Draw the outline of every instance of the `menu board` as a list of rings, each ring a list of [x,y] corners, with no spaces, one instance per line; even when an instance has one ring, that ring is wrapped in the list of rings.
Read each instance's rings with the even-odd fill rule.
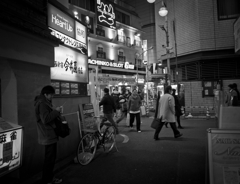
[[[239,184],[240,182],[240,146],[239,148],[240,140],[240,131],[238,130],[233,130],[213,129],[209,129],[208,132],[208,148],[209,166],[210,180],[210,184]]]
[[[92,129],[97,130],[96,118],[93,117],[95,116],[94,111],[93,105],[92,103],[89,103],[85,104],[81,104],[79,105],[80,113],[80,119],[82,131],[84,129]]]

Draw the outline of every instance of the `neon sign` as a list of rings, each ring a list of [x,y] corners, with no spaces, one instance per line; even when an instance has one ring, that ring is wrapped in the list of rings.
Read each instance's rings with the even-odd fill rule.
[[[102,1],[98,0],[97,3],[98,4],[97,7],[97,14],[98,20],[97,18],[98,24],[114,29],[116,28],[115,24],[116,24],[115,20],[115,16],[114,9],[112,4],[107,4]]]
[[[109,61],[96,60],[92,59],[88,59],[88,63],[93,65],[104,66],[118,68],[125,69],[129,69],[134,70],[134,65],[129,64],[129,62],[121,63],[116,63]]]

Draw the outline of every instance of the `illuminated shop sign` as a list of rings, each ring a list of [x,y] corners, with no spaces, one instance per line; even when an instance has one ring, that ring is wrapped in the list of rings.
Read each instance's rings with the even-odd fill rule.
[[[65,35],[57,31],[50,28],[52,30],[51,35],[52,35],[59,39],[63,42],[64,42],[65,45],[72,47],[80,51],[82,53],[80,54],[85,54],[86,56],[87,52],[87,48],[86,44],[83,44],[80,42]]]
[[[114,29],[116,28],[116,23],[115,19],[114,6],[108,2],[104,0],[97,0],[97,23],[100,25],[108,27]]]
[[[74,24],[74,20],[69,16],[64,13],[55,7],[50,4],[48,4],[48,26],[69,36],[73,38],[74,38],[75,34]]]
[[[134,65],[129,64],[129,62],[121,63],[116,63],[109,61],[96,60],[92,59],[88,59],[88,63],[93,65],[104,66],[118,68],[125,69],[129,69],[133,70],[134,69]]]
[[[87,55],[87,30],[86,26],[85,26],[72,18],[56,8],[50,4],[48,4],[48,25],[51,31],[52,31],[51,34],[62,41],[62,42],[68,46],[78,49],[81,53]]]
[[[123,85],[127,83],[128,85],[132,85],[136,84],[135,78],[131,78],[115,77],[99,76],[98,78],[98,82],[99,84],[110,85],[108,84],[113,85],[117,85],[121,84]]]
[[[5,174],[19,167],[20,167],[21,163],[22,145],[22,129],[17,129],[13,130],[12,127],[8,130],[6,130],[3,132],[1,132],[1,128],[5,129],[3,128],[7,127],[1,122],[0,121],[1,126],[0,124],[0,176]],[[8,126],[12,126],[8,124],[7,126]],[[7,123],[5,122],[4,122],[5,124]]]
[[[57,80],[72,81],[77,82],[88,83],[88,70],[87,57],[73,50],[63,46],[58,46],[60,47],[55,47],[55,58],[54,67],[51,67],[51,79],[53,80]]]

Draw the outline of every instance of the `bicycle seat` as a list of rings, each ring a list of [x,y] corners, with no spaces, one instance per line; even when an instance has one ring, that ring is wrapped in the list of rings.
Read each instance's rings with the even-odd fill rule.
[[[99,130],[89,129],[83,129],[82,131],[90,133],[94,133],[98,131]]]

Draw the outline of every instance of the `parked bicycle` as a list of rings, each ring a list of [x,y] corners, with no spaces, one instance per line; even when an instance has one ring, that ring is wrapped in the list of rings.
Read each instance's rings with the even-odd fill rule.
[[[115,146],[117,150],[115,139],[116,135],[116,131],[114,126],[112,126],[110,122],[107,121],[103,123],[101,123],[101,117],[94,117],[98,119],[96,119],[97,126],[97,130],[85,129],[83,131],[85,135],[82,138],[79,143],[77,151],[77,158],[78,162],[82,165],[86,165],[90,163],[93,159],[95,155],[97,148],[98,148],[102,147],[105,152],[110,152],[113,148]]]

